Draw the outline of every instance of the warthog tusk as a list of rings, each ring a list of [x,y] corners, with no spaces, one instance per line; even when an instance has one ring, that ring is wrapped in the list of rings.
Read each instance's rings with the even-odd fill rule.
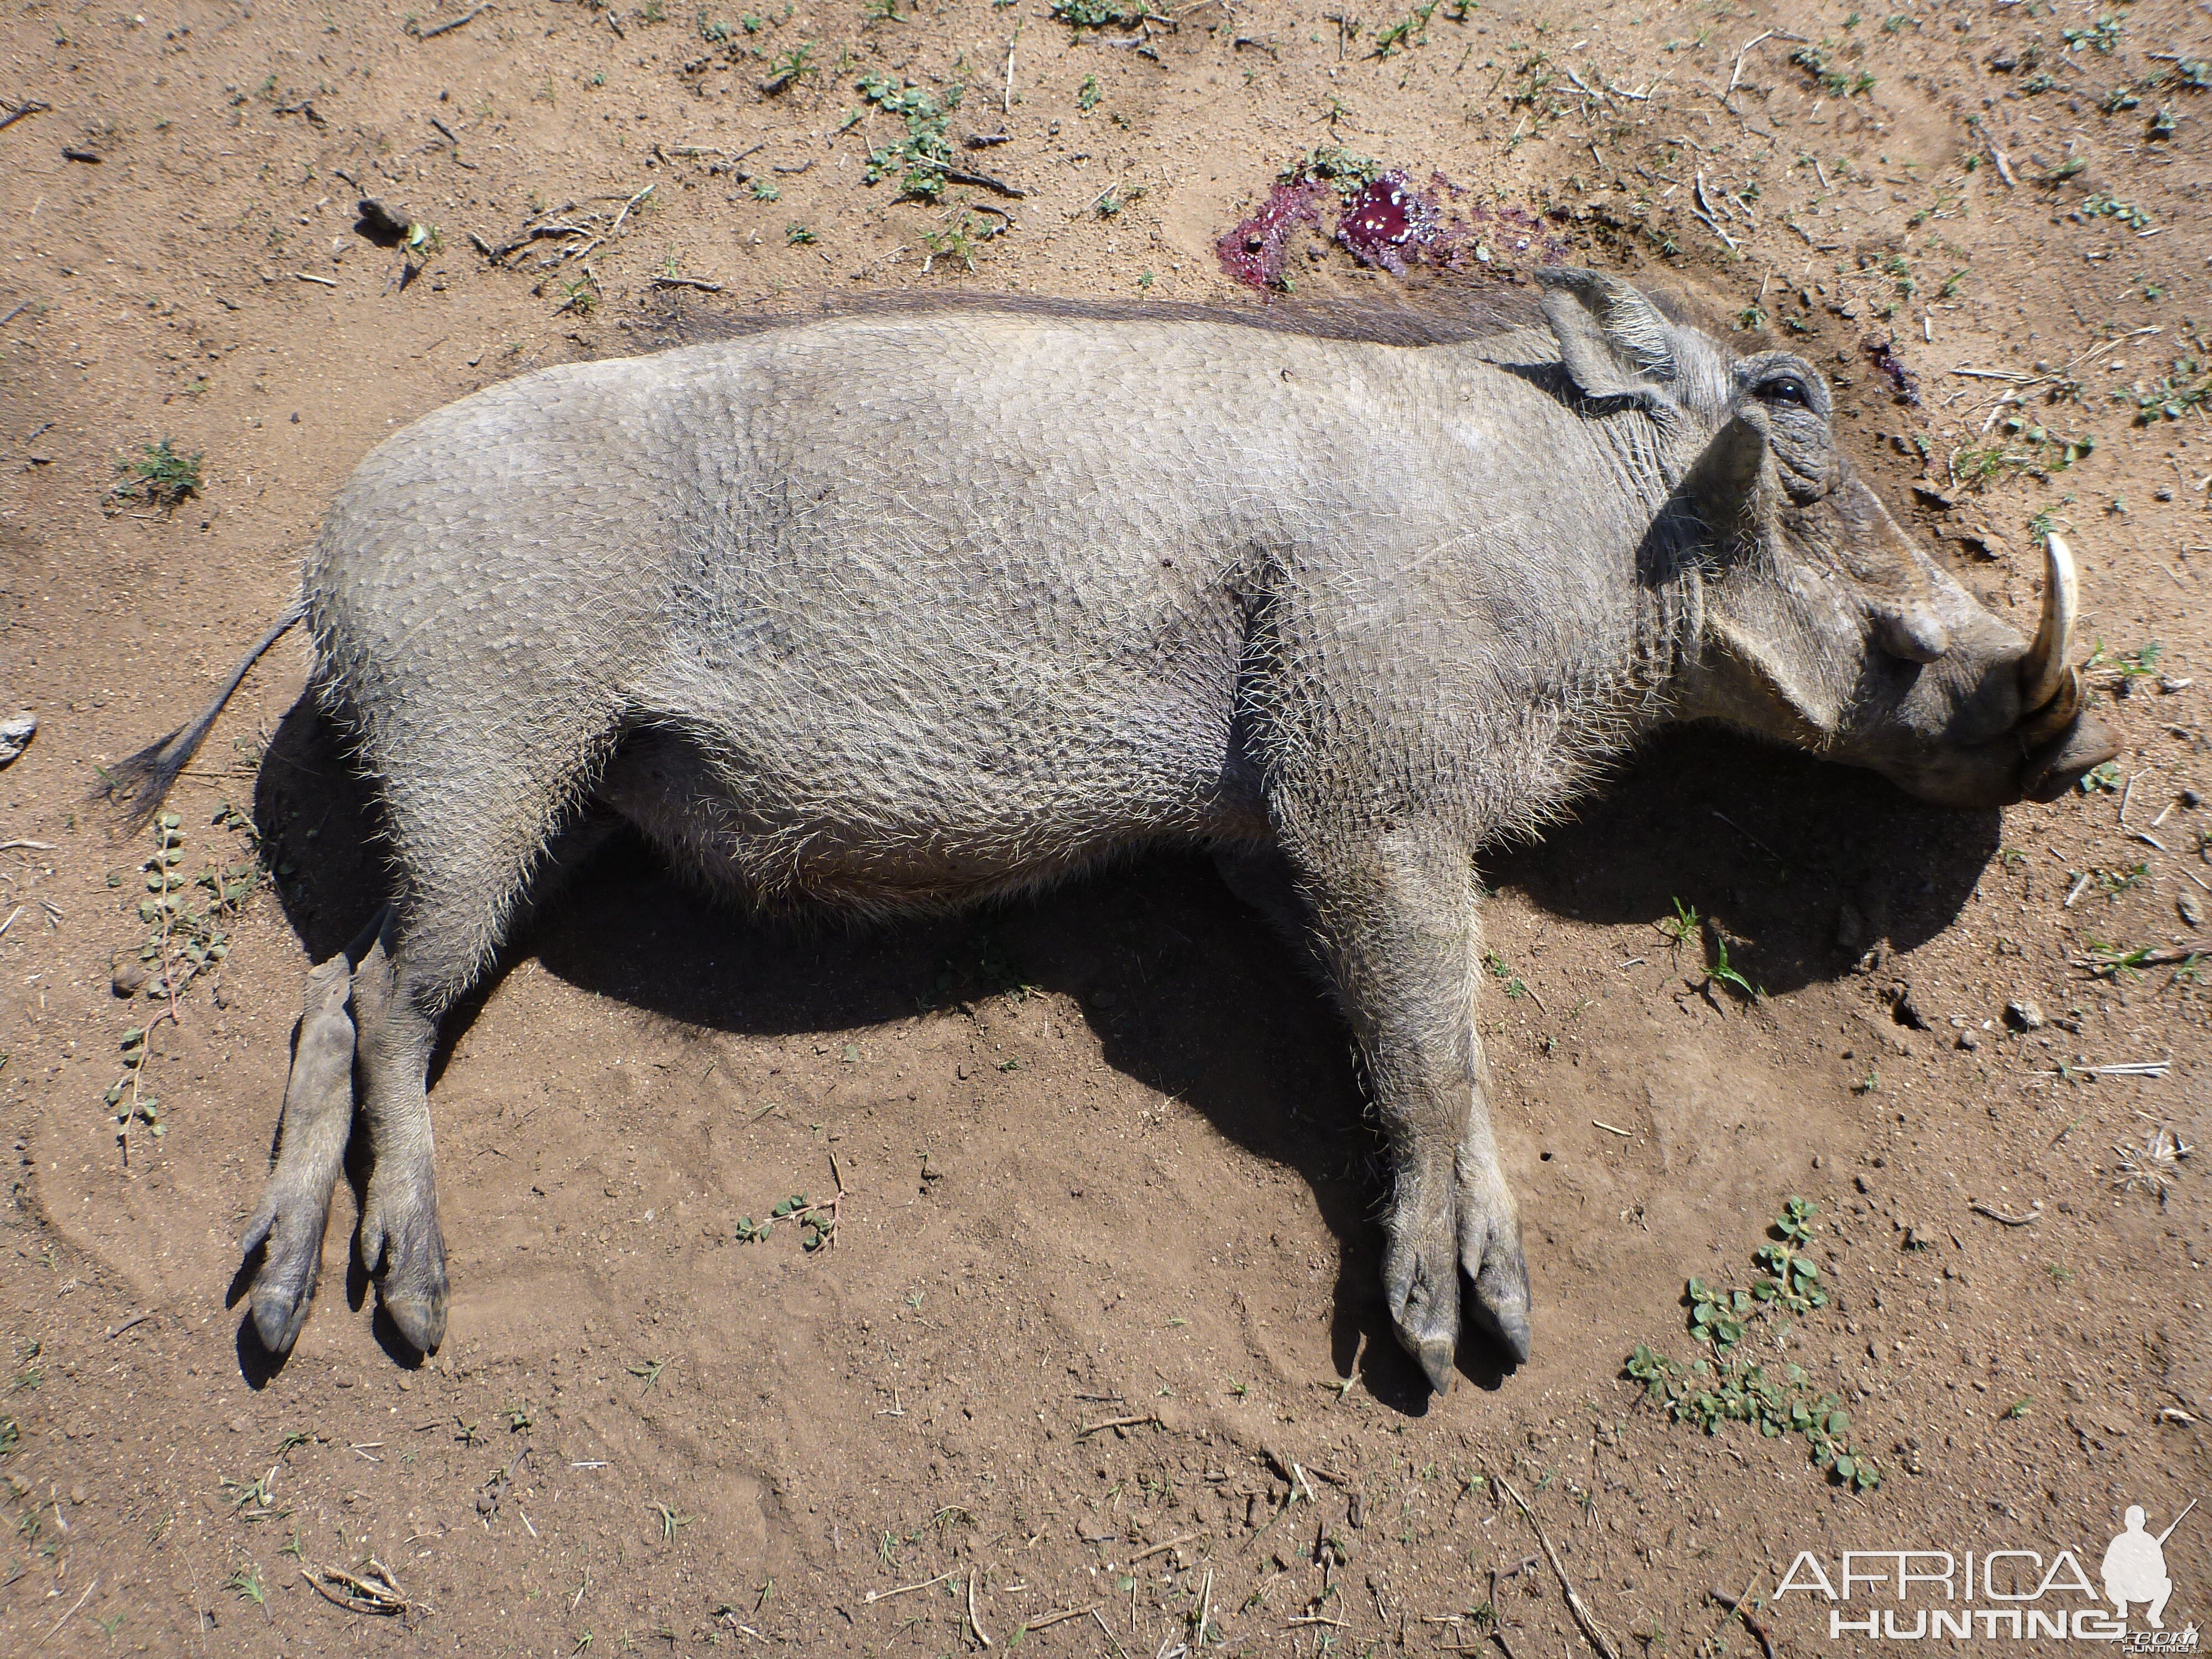
[[[2027,716],[2019,729],[2021,738],[2031,750],[2037,749],[2066,727],[2075,719],[2081,702],[2082,684],[2079,669],[2069,665],[2062,670],[2057,687],[2047,702]]]
[[[2069,682],[2072,634],[2078,611],[2078,582],[2073,555],[2063,538],[2053,532],[2045,538],[2046,568],[2040,626],[2021,667],[2024,708],[2039,714]],[[2078,699],[2078,681],[2074,689]]]

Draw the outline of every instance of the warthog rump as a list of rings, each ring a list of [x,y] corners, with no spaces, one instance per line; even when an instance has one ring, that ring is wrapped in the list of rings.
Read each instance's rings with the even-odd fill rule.
[[[2072,565],[2053,538],[2042,629],[2027,645],[1926,558],[1838,453],[1823,378],[1789,353],[1740,356],[1597,272],[1553,270],[1525,317],[1407,320],[988,303],[831,316],[653,356],[550,368],[485,390],[421,419],[370,453],[338,495],[305,568],[301,601],[254,649],[304,617],[314,641],[313,687],[375,786],[393,872],[391,902],[350,949],[311,974],[275,1168],[248,1231],[253,1324],[272,1351],[289,1348],[307,1313],[360,1075],[371,1157],[360,1245],[398,1331],[426,1351],[442,1340],[448,1294],[424,1080],[439,1018],[483,971],[534,878],[574,862],[574,837],[621,817],[743,905],[817,900],[878,915],[1030,888],[1141,843],[1210,845],[1235,886],[1313,947],[1361,1049],[1393,1160],[1383,1279],[1396,1329],[1438,1389],[1449,1382],[1465,1312],[1517,1359],[1529,1348],[1529,1291],[1516,1208],[1492,1144],[1473,989],[1482,981],[1476,858],[1487,842],[1540,826],[1626,745],[1668,720],[1713,719],[1885,774],[1928,799],[1967,806],[2051,795],[2113,751],[2071,665]],[[149,814],[222,708],[115,769],[133,811]]]

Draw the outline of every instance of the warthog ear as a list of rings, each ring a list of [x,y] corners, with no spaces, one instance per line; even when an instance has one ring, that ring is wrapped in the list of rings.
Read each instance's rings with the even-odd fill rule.
[[[1765,434],[1739,414],[1726,422],[1702,452],[1685,480],[1684,489],[1706,523],[1718,529],[1738,525],[1756,487],[1768,445]]]
[[[1630,398],[1656,407],[1670,402],[1667,391],[1679,376],[1668,324],[1660,312],[1636,289],[1607,275],[1584,268],[1555,268],[1538,270],[1543,315],[1559,343],[1563,364],[1578,389],[1589,398]]]

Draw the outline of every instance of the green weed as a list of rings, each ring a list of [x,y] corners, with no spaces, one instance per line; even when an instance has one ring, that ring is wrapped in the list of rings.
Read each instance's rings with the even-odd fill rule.
[[[954,160],[948,132],[951,113],[958,108],[963,88],[957,82],[946,88],[941,96],[917,86],[902,86],[887,76],[872,73],[856,82],[862,97],[884,112],[905,120],[906,136],[869,153],[863,179],[870,185],[894,173],[899,178],[902,194],[935,199],[945,188],[946,170]]]
[[[1693,1277],[1686,1283],[1690,1335],[1705,1351],[1686,1365],[1640,1345],[1625,1362],[1625,1375],[1644,1385],[1647,1401],[1679,1423],[1688,1422],[1715,1436],[1730,1421],[1751,1423],[1769,1438],[1793,1433],[1804,1437],[1814,1464],[1845,1485],[1864,1492],[1881,1485],[1880,1467],[1850,1440],[1851,1423],[1837,1396],[1815,1390],[1805,1369],[1791,1364],[1777,1380],[1737,1352],[1757,1324],[1783,1312],[1805,1316],[1827,1304],[1817,1263],[1808,1252],[1814,1206],[1792,1196],[1771,1230],[1776,1240],[1760,1247],[1753,1259],[1762,1274],[1745,1289],[1717,1289]]]
[[[111,501],[135,501],[170,511],[203,490],[202,452],[185,456],[175,452],[173,440],[166,437],[157,443],[143,445],[137,457],[119,458],[114,465],[121,479],[107,492]]]

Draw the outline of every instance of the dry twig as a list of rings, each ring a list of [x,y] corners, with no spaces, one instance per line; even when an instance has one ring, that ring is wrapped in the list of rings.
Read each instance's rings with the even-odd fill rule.
[[[1561,1586],[1571,1611],[1581,1630],[1603,1659],[1620,1659],[1618,1650],[1599,1626],[1594,1615],[1565,1573],[1557,1551],[1534,1512],[1516,1488],[1501,1474],[1494,1477],[1499,1487],[1510,1498],[1531,1527]]]

